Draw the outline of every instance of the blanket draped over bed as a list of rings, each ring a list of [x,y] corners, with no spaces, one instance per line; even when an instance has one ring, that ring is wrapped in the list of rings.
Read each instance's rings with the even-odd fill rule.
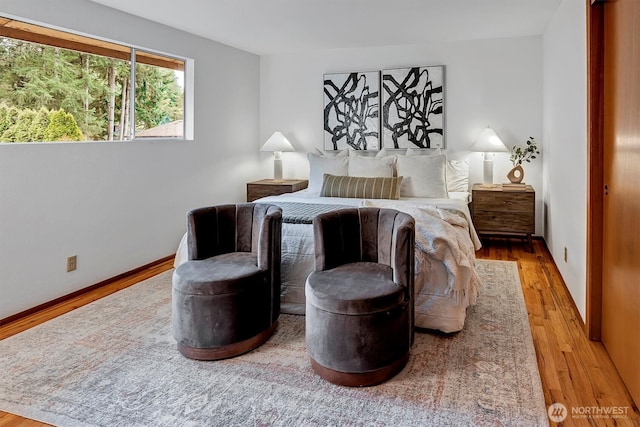
[[[283,223],[298,224],[312,224],[315,217],[321,214],[345,207],[344,205],[322,204],[308,203],[276,202],[270,202],[279,206],[282,210]]]
[[[362,206],[391,207],[414,216],[416,223],[416,259],[416,276],[421,280],[416,280],[416,293],[420,292],[424,283],[424,275],[428,274],[428,270],[425,265],[430,257],[440,261],[444,264],[448,273],[446,293],[454,298],[457,304],[474,305],[477,300],[480,280],[475,270],[475,249],[480,247],[479,240],[472,242],[473,246],[468,244],[470,235],[468,222],[459,211],[428,206],[395,206],[382,201],[363,200]]]
[[[472,225],[465,201],[448,199],[420,200],[378,200],[344,199],[320,197],[301,197],[295,194],[266,197],[258,201],[279,205],[283,210],[282,243],[282,278],[281,307],[283,313],[304,314],[305,303],[304,286],[307,277],[314,267],[314,252],[312,219],[318,214],[343,207],[364,206],[391,208],[405,212],[413,216],[416,222],[416,274],[415,287],[416,326],[420,328],[435,329],[445,332],[454,332],[463,329],[466,313],[466,308],[476,302],[481,283],[475,269],[475,250],[480,249],[480,242]],[[184,237],[176,257],[176,265],[184,261],[186,246]]]

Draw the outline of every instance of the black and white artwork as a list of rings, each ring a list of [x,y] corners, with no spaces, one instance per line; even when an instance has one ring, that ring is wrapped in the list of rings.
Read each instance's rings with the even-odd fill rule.
[[[358,72],[324,75],[324,149],[329,150],[341,150],[349,147],[356,150],[379,149],[380,145],[379,93],[380,75],[379,71],[372,72]]]
[[[382,112],[383,146],[387,148],[444,148],[444,66],[429,66],[386,70],[382,70],[382,91],[383,101]]]

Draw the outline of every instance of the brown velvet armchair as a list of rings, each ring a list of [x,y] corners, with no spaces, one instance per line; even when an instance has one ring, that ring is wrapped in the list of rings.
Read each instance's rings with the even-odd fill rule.
[[[411,216],[392,209],[368,208],[347,208],[319,215],[314,221],[315,269],[308,277],[305,288],[306,298],[306,346],[314,372],[331,382],[351,386],[367,386],[381,383],[398,373],[406,364],[413,339],[414,294],[414,261],[415,223]]]
[[[179,351],[188,358],[212,360],[230,357],[246,352],[264,343],[273,333],[280,311],[280,272],[282,211],[278,206],[258,203],[242,203],[201,208],[190,211],[187,215],[188,260],[176,269],[173,276],[172,313],[173,332]]]

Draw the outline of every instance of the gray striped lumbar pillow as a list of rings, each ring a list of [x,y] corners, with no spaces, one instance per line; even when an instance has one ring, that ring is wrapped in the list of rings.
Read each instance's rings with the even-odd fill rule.
[[[328,197],[357,198],[388,199],[399,199],[400,193],[400,187],[403,177],[369,177],[339,176],[328,174],[324,174],[322,188],[319,196]]]

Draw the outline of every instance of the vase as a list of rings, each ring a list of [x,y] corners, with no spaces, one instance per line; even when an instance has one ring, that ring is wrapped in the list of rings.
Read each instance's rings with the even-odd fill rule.
[[[516,165],[511,169],[507,175],[507,177],[510,181],[512,183],[521,183],[524,177],[524,171],[521,165]]]

